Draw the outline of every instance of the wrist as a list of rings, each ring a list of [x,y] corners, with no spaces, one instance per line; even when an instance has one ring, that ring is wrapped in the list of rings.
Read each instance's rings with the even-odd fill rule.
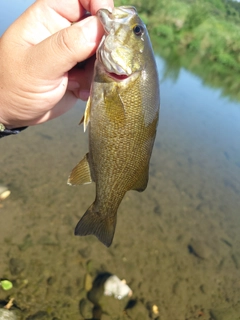
[[[0,123],[0,138],[14,134],[17,134],[27,128],[26,126],[24,127],[17,128],[11,129],[7,129],[4,124]]]

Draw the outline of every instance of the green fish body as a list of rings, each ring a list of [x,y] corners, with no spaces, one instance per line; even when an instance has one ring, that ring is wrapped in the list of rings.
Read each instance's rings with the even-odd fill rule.
[[[103,243],[107,246],[111,245],[115,230],[118,208],[126,192],[130,190],[144,191],[147,186],[149,173],[149,164],[157,128],[160,103],[159,83],[155,59],[150,40],[146,27],[139,17],[134,7],[115,7],[111,13],[105,9],[99,9],[98,14],[105,30],[105,34],[98,48],[94,75],[90,97],[87,104],[84,116],[84,129],[89,125],[89,152],[72,171],[67,182],[71,185],[83,184],[92,182],[96,182],[96,199],[80,220],[75,229],[75,234],[83,236],[93,234]]]

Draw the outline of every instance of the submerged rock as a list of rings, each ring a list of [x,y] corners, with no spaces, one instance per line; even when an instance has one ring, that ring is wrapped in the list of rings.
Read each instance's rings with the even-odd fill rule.
[[[19,320],[19,319],[15,313],[14,311],[5,309],[0,309],[0,319],[3,320]]]
[[[25,268],[26,267],[25,264],[24,260],[17,258],[11,258],[9,262],[9,268],[12,275],[19,275]]]
[[[139,301],[135,301],[133,307],[129,308],[126,309],[126,312],[129,318],[135,320],[144,320],[149,319],[149,312],[145,306]],[[154,319],[153,316],[152,319]]]
[[[125,308],[127,304],[129,297],[132,293],[131,289],[127,285],[125,281],[122,281],[116,276],[106,272],[98,275],[94,281],[92,289],[88,292],[87,297],[93,304],[94,306],[92,310],[92,319],[101,319],[111,317],[110,319],[117,319],[121,320],[125,315]]]
[[[6,186],[2,185],[0,185],[0,200],[4,200],[5,199],[10,195],[11,191],[9,190],[8,189]]]
[[[206,259],[210,258],[213,252],[212,248],[203,240],[191,239],[188,245],[188,249],[189,253],[190,253],[197,257],[201,259]]]
[[[91,290],[92,289],[93,281],[92,276],[88,273],[86,273],[84,281],[84,288],[87,292]]]
[[[92,314],[93,304],[87,299],[84,298],[80,300],[79,307],[80,313],[83,317],[84,319],[88,319],[92,318]]]
[[[48,319],[50,320],[50,318],[47,312],[45,311],[38,311],[38,312],[34,314],[29,316],[26,320],[48,320]]]
[[[114,296],[115,298],[120,300],[125,297],[131,297],[132,295],[132,291],[128,285],[127,285],[125,280],[121,280],[115,275],[111,275],[106,281],[104,284],[104,295],[109,296]]]
[[[240,316],[240,306],[236,306],[238,307],[224,308],[214,309],[210,310],[210,314],[213,319],[216,320],[236,320],[240,319],[239,314]]]

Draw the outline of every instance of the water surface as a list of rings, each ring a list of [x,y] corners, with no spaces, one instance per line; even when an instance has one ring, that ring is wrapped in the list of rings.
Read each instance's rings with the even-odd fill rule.
[[[17,136],[0,139],[0,184],[6,184],[12,192],[10,197],[0,204],[0,277],[14,281],[14,288],[10,294],[14,297],[24,319],[38,319],[40,310],[46,319],[84,319],[80,301],[86,302],[85,320],[92,317],[92,303],[88,301],[86,278],[92,280],[101,272],[109,272],[126,279],[133,291],[132,307],[126,311],[131,319],[153,319],[152,305],[157,304],[160,320],[210,319],[223,320],[240,320],[240,280],[239,276],[240,262],[240,151],[239,147],[240,125],[240,105],[221,97],[221,91],[204,86],[199,78],[182,69],[177,79],[165,78],[166,65],[161,58],[157,57],[161,87],[161,113],[157,137],[151,163],[149,184],[145,193],[128,192],[119,209],[116,233],[111,248],[107,249],[93,237],[75,237],[72,232],[78,220],[94,200],[94,185],[69,187],[66,183],[69,172],[88,150],[87,136],[78,122],[84,110],[84,104],[80,103],[65,115],[48,123],[29,128]],[[126,319],[123,310],[127,303],[109,298],[102,309],[110,315],[103,314],[101,319]],[[7,300],[9,293],[1,290],[0,300]]]

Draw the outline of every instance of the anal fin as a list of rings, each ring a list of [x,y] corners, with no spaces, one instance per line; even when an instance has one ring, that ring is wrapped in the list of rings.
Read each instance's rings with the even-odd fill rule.
[[[74,185],[87,184],[93,182],[92,175],[91,177],[91,172],[88,160],[88,154],[89,156],[88,152],[81,161],[75,166],[70,175],[67,182],[70,185]]]
[[[145,190],[147,186],[149,177],[149,171],[147,167],[144,171],[139,177],[135,184],[133,185],[132,190],[137,190],[135,191],[141,192]]]

